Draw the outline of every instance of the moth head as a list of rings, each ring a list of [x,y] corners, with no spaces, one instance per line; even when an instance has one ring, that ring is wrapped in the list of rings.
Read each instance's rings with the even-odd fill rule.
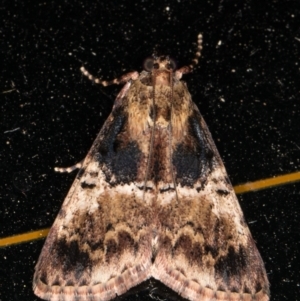
[[[167,56],[162,56],[158,57],[154,56],[153,57],[147,58],[144,62],[144,69],[149,72],[153,71],[154,70],[165,70],[172,71],[176,70],[176,65],[175,61]]]

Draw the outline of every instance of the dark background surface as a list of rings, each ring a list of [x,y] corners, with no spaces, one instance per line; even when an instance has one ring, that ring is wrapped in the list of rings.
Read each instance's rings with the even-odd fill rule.
[[[287,173],[299,170],[300,145],[299,128],[299,87],[300,1],[165,1],[84,1],[45,1],[38,4],[10,0],[1,2],[0,11],[1,29],[1,76],[0,80],[1,114],[0,133],[1,145],[0,238],[51,226],[67,192],[76,174],[58,174],[53,171],[53,166],[70,166],[83,159],[111,109],[113,101],[120,88],[116,86],[105,88],[96,86],[81,75],[79,68],[84,64],[89,71],[106,79],[111,79],[133,70],[141,71],[143,62],[155,49],[176,59],[180,67],[193,59],[198,32],[204,33],[204,47],[199,69],[184,78],[211,131],[234,185]],[[271,285],[272,300],[300,300],[299,251],[300,247],[299,198],[300,184],[296,183],[258,192],[252,192],[239,196],[241,206],[265,263]],[[40,300],[32,294],[31,284],[34,267],[44,240],[4,248],[0,250],[0,301]],[[151,300],[147,293],[127,300]]]

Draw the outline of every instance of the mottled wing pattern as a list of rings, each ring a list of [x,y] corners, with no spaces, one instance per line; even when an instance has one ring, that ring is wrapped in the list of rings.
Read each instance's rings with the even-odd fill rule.
[[[50,231],[35,269],[33,284],[35,294],[46,300],[69,301],[79,300],[102,301],[113,299],[116,295],[120,295],[139,283],[150,277],[150,269],[152,254],[151,238],[152,234],[152,215],[149,203],[145,202],[143,183],[145,175],[145,163],[150,140],[148,131],[134,131],[135,125],[131,130],[131,135],[129,135],[129,121],[135,109],[133,104],[128,104],[130,100],[126,98],[122,100],[118,99],[112,112],[105,123],[86,158],[81,169],[76,178]],[[144,153],[136,141],[143,141]],[[136,127],[140,127],[136,120]]]
[[[161,203],[158,210],[161,230],[158,243],[159,247],[152,270],[152,275],[185,298],[192,301],[229,300],[227,301],[269,300],[269,294],[268,281],[262,260],[245,221],[237,199],[220,157],[205,122],[197,108],[193,103],[185,86],[181,81],[173,86],[172,123],[172,161],[177,189],[177,196],[167,203]]]
[[[141,74],[139,78],[127,83],[117,98],[113,109],[90,150],[49,234],[37,264],[34,279],[34,291],[41,298],[53,301],[108,301],[126,292],[131,288],[152,277],[164,284],[186,299],[192,301],[269,301],[268,281],[263,263],[250,233],[220,157],[205,123],[183,82],[179,80],[180,72],[175,73],[168,68],[168,60],[162,60],[153,65],[159,68],[155,71]]]

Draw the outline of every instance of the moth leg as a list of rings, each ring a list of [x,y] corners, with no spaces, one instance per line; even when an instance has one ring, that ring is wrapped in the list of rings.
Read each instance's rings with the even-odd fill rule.
[[[203,39],[202,33],[198,35],[197,46],[197,50],[194,58],[190,64],[186,66],[184,66],[175,71],[175,76],[178,80],[181,79],[182,75],[185,74],[192,72],[195,67],[198,63],[199,61],[198,59],[201,55]]]
[[[81,168],[83,164],[83,159],[82,161],[72,166],[68,167],[56,167],[53,169],[57,172],[64,173],[69,173],[77,169],[80,169]]]
[[[83,74],[91,80],[98,84],[100,84],[104,86],[106,86],[114,84],[119,84],[127,82],[130,80],[135,80],[139,77],[139,73],[136,71],[130,72],[120,77],[110,81],[101,80],[101,79],[95,77],[91,74],[82,66],[80,69]]]

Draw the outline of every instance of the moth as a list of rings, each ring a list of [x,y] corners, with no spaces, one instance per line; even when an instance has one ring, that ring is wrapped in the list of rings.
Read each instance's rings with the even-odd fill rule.
[[[254,242],[223,164],[207,126],[181,77],[193,70],[201,54],[202,38],[200,33],[195,58],[191,64],[176,70],[173,61],[167,57],[156,57],[146,60],[144,72],[132,72],[110,82],[95,78],[82,66],[82,73],[95,82],[104,85],[126,83],[114,102],[112,111],[83,162],[69,169],[58,169],[58,171],[70,171],[77,167],[81,168],[50,231],[36,266],[33,282],[34,293],[42,299],[54,301],[108,301],[127,294],[144,283],[155,290],[161,283],[163,293],[169,290],[174,293],[177,299],[183,298],[190,301],[269,301],[269,285],[263,262]]]

